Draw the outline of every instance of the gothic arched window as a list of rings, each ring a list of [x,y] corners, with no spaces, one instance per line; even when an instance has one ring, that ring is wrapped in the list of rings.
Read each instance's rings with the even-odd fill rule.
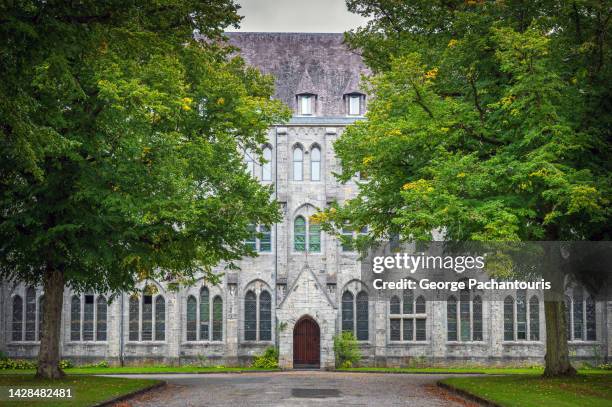
[[[528,296],[526,290],[517,290],[516,296],[516,300],[511,296],[507,296],[504,302],[504,341],[539,340],[539,299],[533,294],[528,302],[527,300]]]
[[[194,296],[190,295],[187,299],[186,320],[186,341],[195,341],[197,338],[197,301]]]
[[[462,289],[459,293],[459,298],[452,296],[447,300],[447,340],[452,341],[483,341],[482,324],[482,300],[480,296],[473,296],[469,289]]]
[[[140,298],[134,294],[129,301],[129,341],[165,341],[165,298],[161,295],[157,295],[154,300],[153,295],[144,295]]]
[[[529,303],[530,314],[529,317],[530,331],[530,335],[529,339],[535,341],[539,340],[539,301],[537,296],[533,295],[530,300]]]
[[[354,332],[354,319],[353,300],[354,298],[352,293],[348,291],[345,291],[342,296],[342,308],[341,312],[342,318],[342,331]]]
[[[320,224],[315,222],[311,218],[308,227],[308,234],[309,238],[308,243],[308,251],[311,252],[317,253],[321,251],[321,228]]]
[[[94,295],[86,294],[85,299],[83,311],[83,324],[82,341],[92,341],[94,338]]]
[[[222,300],[220,296],[215,296],[213,300],[213,315],[212,338],[213,341],[222,341],[223,335],[223,307]]]
[[[257,303],[256,294],[252,291],[249,290],[245,295],[244,308],[244,334],[245,340],[256,340],[257,334]]]
[[[264,147],[263,152],[263,158],[264,162],[262,164],[262,180],[265,181],[271,181],[272,179],[272,151],[270,147]]]
[[[420,295],[415,299],[413,290],[403,290],[401,299],[397,296],[393,296],[390,301],[390,312],[391,316],[389,324],[390,328],[390,341],[426,341],[426,305],[424,297]]]
[[[44,295],[39,296],[38,305],[38,340],[41,340],[43,329],[44,303],[44,299],[45,301]]]
[[[303,151],[300,146],[296,146],[293,150],[293,180],[298,181],[303,181]]]
[[[267,341],[271,340],[272,332],[272,326],[271,303],[271,294],[267,291],[262,291],[259,297],[259,339],[263,341]]]
[[[139,341],[139,313],[140,315],[139,306],[139,299],[137,295],[132,295],[129,300],[129,341]]]
[[[458,341],[457,318],[457,301],[454,296],[450,296],[447,301],[447,341]]]
[[[161,341],[165,340],[165,301],[164,296],[158,295],[155,300],[155,333],[154,337],[156,341]]]
[[[103,295],[99,295],[96,301],[96,341],[107,341],[107,300]]]
[[[12,341],[23,341],[23,301],[21,296],[15,295],[12,302]]]
[[[304,217],[299,216],[294,219],[294,250],[297,252],[301,252],[306,251],[306,223]]]
[[[73,295],[71,299],[71,341],[81,341],[81,301],[80,296]]]
[[[254,157],[251,151],[249,150],[248,149],[245,153],[246,170],[247,172],[250,176],[254,176],[255,172],[255,164]]]
[[[202,286],[200,290],[199,297],[200,302],[199,305],[199,326],[200,324],[199,339],[202,340],[210,340],[210,297],[208,287]]]
[[[317,147],[313,147],[311,151],[310,159],[311,167],[311,181],[321,181],[321,150]]]
[[[25,341],[34,341],[36,338],[36,290],[32,287],[28,287],[26,291],[26,310],[25,333]]]
[[[596,304],[594,300],[582,286],[577,286],[571,289],[571,296],[566,295],[565,300],[565,310],[568,340],[577,341],[593,341],[597,340],[596,329]]]
[[[357,340],[369,340],[369,321],[368,316],[369,312],[369,305],[368,296],[365,291],[362,291],[357,294],[356,301],[356,312],[357,318],[356,331],[357,335],[356,336]]]
[[[514,340],[514,300],[511,296],[507,296],[504,301],[504,341],[510,341]]]

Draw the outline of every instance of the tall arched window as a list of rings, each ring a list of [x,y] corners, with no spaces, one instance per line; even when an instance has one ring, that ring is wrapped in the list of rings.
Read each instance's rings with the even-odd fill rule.
[[[135,295],[130,297],[129,306],[129,341],[165,341],[165,298],[161,295],[157,295],[154,299],[153,295],[144,295],[140,298]]]
[[[197,301],[194,296],[190,295],[187,299],[186,320],[186,337],[187,341],[195,341],[197,338]]]
[[[306,251],[306,223],[304,217],[299,216],[294,219],[294,250],[297,252],[301,252]]]
[[[309,235],[308,244],[308,251],[311,252],[317,253],[321,251],[321,228],[320,224],[315,222],[311,219],[308,226],[308,237]]]
[[[256,340],[257,334],[257,303],[256,294],[252,291],[248,291],[245,296],[244,307],[244,334],[245,340]]]
[[[533,295],[530,300],[529,303],[530,314],[529,318],[530,330],[530,339],[535,341],[539,340],[539,301],[537,296]]]
[[[96,308],[96,340],[101,341],[107,341],[107,301],[104,296],[100,295],[97,299]]]
[[[311,167],[311,181],[321,181],[321,150],[317,147],[313,147],[311,151],[310,159]]]
[[[322,248],[321,235],[321,227],[318,221],[312,218],[307,221],[301,214],[294,219],[294,251],[299,252],[307,251],[313,253],[320,253]]]
[[[213,300],[213,318],[212,341],[222,341],[223,335],[223,307],[222,300],[220,296],[215,296]]]
[[[271,148],[267,147],[264,147],[263,152],[263,158],[264,162],[262,164],[262,180],[265,181],[271,181],[272,179],[272,152]]]
[[[390,322],[389,320],[390,334],[389,339],[392,341],[426,341],[426,305],[424,297],[419,295],[415,300],[413,290],[403,290],[401,299],[397,296],[393,296],[390,300]]]
[[[129,341],[139,341],[139,313],[140,315],[139,308],[139,299],[137,295],[132,295],[129,300]]]
[[[296,146],[293,150],[293,180],[298,181],[303,181],[303,151],[300,146]]]
[[[141,341],[148,341],[152,340],[153,336],[153,297],[150,295],[144,295],[142,301],[141,330]]]
[[[15,295],[12,302],[12,341],[23,341],[23,301],[21,296]]]
[[[483,341],[482,330],[482,299],[478,296],[472,297],[473,294],[467,288],[459,291],[459,299],[452,295],[447,301],[447,341]]]
[[[354,321],[353,306],[353,300],[354,298],[352,293],[348,291],[345,291],[342,296],[342,331],[353,332]]]
[[[34,341],[36,338],[36,290],[32,287],[28,287],[26,291],[26,311],[25,334],[25,341]]]
[[[597,340],[596,329],[596,303],[584,288],[580,286],[576,286],[571,289],[571,296],[566,294],[565,301],[566,319],[568,340],[577,341],[593,341]]]
[[[356,336],[357,340],[369,340],[369,316],[369,305],[368,296],[365,291],[362,291],[357,294],[356,301],[356,313],[357,317],[356,330],[357,334]]]
[[[44,295],[40,295],[38,303],[39,303],[38,310],[38,340],[41,340],[42,336],[43,329],[44,303]]]
[[[157,295],[155,302],[155,340],[160,341],[165,340],[165,300],[163,296]]]
[[[86,294],[85,299],[83,313],[83,324],[82,341],[92,341],[94,338],[94,296],[90,294]]]
[[[263,341],[267,341],[271,340],[272,326],[271,303],[271,294],[267,291],[262,291],[259,297],[259,339]]]
[[[504,341],[510,341],[514,340],[514,300],[511,296],[507,296],[504,301]]]
[[[450,296],[447,301],[447,341],[458,341],[457,319],[457,301],[454,296]]]
[[[80,296],[73,295],[71,299],[71,341],[81,341],[81,301]]]
[[[539,299],[534,295],[528,300],[527,294],[526,290],[517,290],[516,296],[516,300],[508,295],[504,301],[504,341],[539,340]]]
[[[210,340],[210,297],[208,287],[202,286],[200,290],[199,297],[200,302],[199,307],[200,312],[199,315],[200,328],[199,337],[200,340]]]
[[[271,340],[271,298],[270,293],[266,290],[262,290],[258,296],[254,291],[250,290],[245,294],[244,309],[244,336],[245,340],[252,340],[267,341]]]

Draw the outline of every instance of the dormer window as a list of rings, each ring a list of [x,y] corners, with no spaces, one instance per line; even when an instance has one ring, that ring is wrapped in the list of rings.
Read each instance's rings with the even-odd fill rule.
[[[361,116],[365,110],[364,107],[365,95],[357,93],[352,93],[345,96],[347,113],[350,116]]]
[[[312,94],[303,94],[298,96],[298,114],[304,116],[309,116],[313,115],[316,97]]]

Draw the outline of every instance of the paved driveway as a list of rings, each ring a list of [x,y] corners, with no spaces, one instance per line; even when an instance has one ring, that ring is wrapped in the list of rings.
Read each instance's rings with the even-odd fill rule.
[[[127,380],[138,377],[159,378],[168,381],[168,386],[142,395],[123,404],[135,407],[146,406],[180,407],[195,406],[224,406],[228,407],[251,406],[408,406],[423,407],[446,406],[468,406],[472,405],[439,389],[434,385],[443,375],[349,373],[310,371],[290,371],[285,372],[228,374],[175,375],[135,375],[125,376]]]

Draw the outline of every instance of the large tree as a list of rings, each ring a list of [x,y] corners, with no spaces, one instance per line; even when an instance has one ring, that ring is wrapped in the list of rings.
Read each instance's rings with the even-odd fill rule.
[[[243,243],[250,223],[271,224],[280,218],[269,188],[261,185],[245,173],[242,155],[246,148],[258,152],[270,124],[286,120],[286,108],[271,99],[273,80],[246,66],[223,41],[223,28],[241,21],[233,0],[79,1],[23,1],[2,2],[0,17],[0,278],[42,285],[46,296],[37,375],[56,379],[64,374],[58,367],[61,312],[64,287],[115,293],[133,291],[141,280],[156,279],[173,284],[191,281],[198,272],[212,279],[211,268],[223,260],[228,264],[251,252]]]
[[[609,238],[610,211],[609,198],[612,194],[610,127],[612,120],[610,82],[612,71],[609,26],[612,11],[604,1],[444,1],[348,0],[349,9],[371,18],[367,26],[346,34],[349,45],[359,51],[375,74],[369,83],[371,98],[367,120],[348,128],[334,145],[342,166],[341,180],[348,181],[356,172],[367,173],[369,181],[361,183],[357,198],[331,207],[321,215],[328,229],[335,230],[347,222],[357,229],[369,225],[369,235],[356,243],[366,245],[396,235],[408,240],[430,240],[432,230],[443,230],[447,239],[457,241],[595,240]],[[547,336],[546,375],[573,374],[574,370],[569,361],[562,301],[557,297],[544,294]],[[561,273],[544,269],[556,292],[563,292]],[[548,253],[552,261],[559,253]]]

